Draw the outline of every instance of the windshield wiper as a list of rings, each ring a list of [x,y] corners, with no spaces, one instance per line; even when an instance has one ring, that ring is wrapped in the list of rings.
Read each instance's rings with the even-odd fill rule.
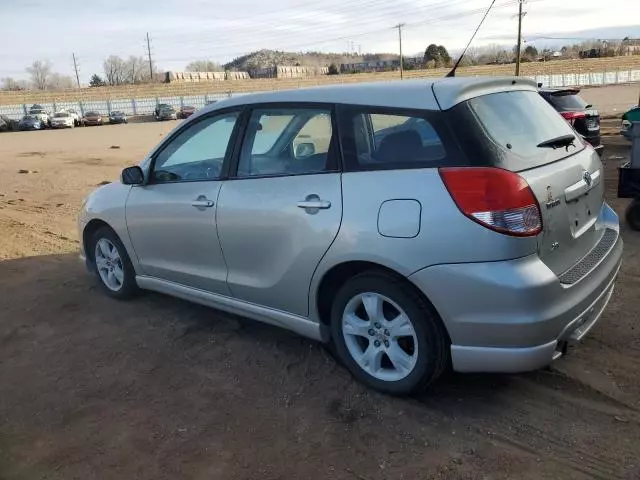
[[[568,147],[572,145],[575,146],[574,144],[575,140],[575,136],[571,134],[567,134],[565,135],[559,136],[542,142],[537,145],[537,147],[542,148],[550,147],[554,149],[564,147]]]

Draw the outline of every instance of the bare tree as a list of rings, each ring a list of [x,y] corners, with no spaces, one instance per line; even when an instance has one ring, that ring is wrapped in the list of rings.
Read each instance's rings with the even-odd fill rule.
[[[30,67],[27,67],[26,71],[30,74],[32,83],[34,88],[40,90],[46,90],[51,73],[51,63],[48,61],[35,60]]]
[[[51,74],[49,79],[47,83],[47,89],[56,90],[73,89],[76,85],[75,81],[71,76],[59,74],[55,72]]]
[[[126,82],[134,84],[137,83],[141,83],[147,79],[149,75],[148,68],[148,64],[146,60],[142,57],[130,56],[128,60],[124,64]]]
[[[103,67],[107,83],[110,85],[118,85],[122,84],[126,82],[126,68],[124,60],[118,56],[114,55],[110,55],[103,63]]]
[[[0,85],[1,85],[0,89],[9,91],[13,91],[26,90],[29,86],[27,81],[23,80],[17,80],[11,77],[6,77],[0,80]]]
[[[209,72],[224,71],[223,67],[218,63],[210,60],[200,60],[198,61],[194,61],[188,64],[185,68],[186,71],[191,72]]]

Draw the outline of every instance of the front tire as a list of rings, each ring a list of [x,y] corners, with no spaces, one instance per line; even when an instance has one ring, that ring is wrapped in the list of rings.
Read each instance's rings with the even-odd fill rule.
[[[346,282],[336,295],[331,312],[331,332],[337,355],[357,380],[379,391],[394,395],[405,395],[427,387],[442,374],[449,362],[449,339],[441,320],[433,309],[407,281],[381,272],[368,272],[356,276]]]
[[[93,258],[93,269],[104,292],[111,297],[121,300],[129,299],[137,293],[138,289],[135,278],[135,271],[124,246],[113,230],[107,227],[102,227],[95,232],[91,239],[89,247]]]

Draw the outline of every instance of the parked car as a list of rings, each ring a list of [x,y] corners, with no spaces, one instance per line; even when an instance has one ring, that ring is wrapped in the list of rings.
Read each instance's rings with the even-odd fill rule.
[[[605,147],[601,144],[600,125],[600,116],[599,112],[578,95],[581,90],[574,88],[548,88],[539,90],[540,95],[555,108],[576,131],[592,145],[601,156]]]
[[[631,129],[633,122],[640,122],[640,105],[633,107],[629,110],[623,114],[622,119],[621,131],[620,132],[623,136],[629,140],[631,140]]]
[[[44,124],[40,117],[36,115],[25,115],[20,121],[18,125],[19,130],[23,131],[28,130],[40,130],[45,128]]]
[[[172,109],[174,108],[172,105],[164,103],[159,103],[161,104],[157,104],[155,109],[154,112],[154,117],[158,118],[160,110],[165,109]]]
[[[19,122],[5,115],[0,115],[0,132],[2,132],[13,131],[18,130],[18,126]]]
[[[41,121],[43,127],[50,126],[50,116],[42,106],[38,104],[34,104],[29,110],[29,115],[34,115],[38,117]]]
[[[178,118],[183,119],[185,119],[192,115],[196,111],[196,107],[192,106],[182,106],[179,112],[178,113]]]
[[[64,110],[72,117],[74,124],[74,126],[80,126],[82,123],[82,118],[80,114],[74,109],[66,109],[68,110]]]
[[[99,112],[95,111],[90,111],[84,114],[83,123],[86,126],[95,126],[102,125],[103,121],[102,116]]]
[[[166,106],[159,109],[158,110],[156,116],[156,120],[160,121],[167,120],[177,120],[177,114],[175,109],[171,106]]]
[[[51,120],[51,128],[71,128],[75,127],[75,121],[72,115],[65,111],[61,111],[54,114]]]
[[[113,124],[128,123],[128,121],[127,117],[125,113],[121,111],[112,111],[109,115],[109,123]]]
[[[604,200],[604,176],[599,155],[538,95],[535,83],[523,78],[466,77],[336,86],[233,97],[199,111],[174,130],[139,165],[123,169],[120,180],[95,190],[83,203],[78,220],[81,255],[106,294],[118,299],[130,298],[139,289],[154,290],[289,329],[317,340],[333,343],[336,354],[358,380],[385,393],[406,394],[433,382],[450,365],[459,372],[518,372],[541,368],[568,351],[566,345],[579,341],[596,323],[610,298],[621,260],[623,246],[616,214]]]

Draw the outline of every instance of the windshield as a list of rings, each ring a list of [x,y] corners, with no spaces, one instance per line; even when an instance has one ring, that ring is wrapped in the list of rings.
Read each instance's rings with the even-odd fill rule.
[[[23,121],[36,120],[36,117],[31,115],[28,115],[23,117]]]
[[[64,118],[69,117],[69,114],[65,112],[59,112],[54,115],[54,118]]]
[[[113,110],[112,115],[117,116],[124,115],[124,113],[120,111],[114,111]]]
[[[512,91],[485,95],[469,100],[469,104],[488,135],[507,155],[509,164],[507,168],[517,171],[549,163],[563,158],[585,148],[578,137],[572,146],[553,149],[539,147],[540,144],[564,135],[578,136],[570,125],[536,92],[528,91]]]
[[[96,112],[90,111],[92,112],[87,112],[86,115],[88,117],[93,117],[100,116],[100,114]]]

